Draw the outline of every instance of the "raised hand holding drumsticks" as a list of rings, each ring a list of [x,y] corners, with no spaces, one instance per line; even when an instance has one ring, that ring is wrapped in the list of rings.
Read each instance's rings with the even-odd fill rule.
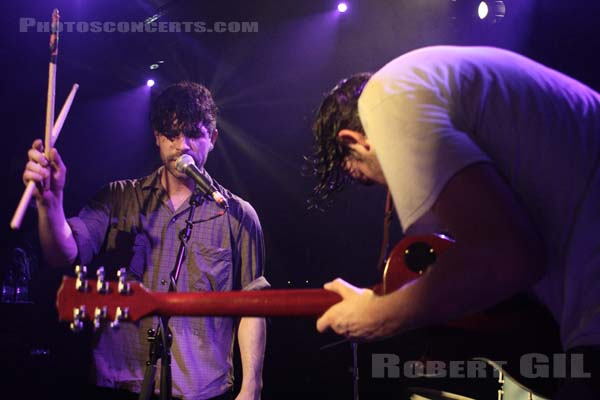
[[[79,84],[74,84],[70,93],[65,102],[55,123],[54,117],[55,103],[56,69],[58,50],[59,14],[58,9],[54,9],[52,15],[50,42],[50,56],[45,131],[44,146],[42,147],[41,140],[37,145],[35,141],[31,149],[39,152],[42,148],[45,154],[43,159],[34,153],[36,159],[32,159],[32,155],[29,156],[29,163],[40,161],[42,166],[48,166],[47,160],[54,161],[53,150],[53,146],[59,135],[76,93],[79,87]],[[15,212],[10,224],[11,228],[15,229],[19,229],[27,207],[34,192],[35,185],[37,181],[39,194],[41,194],[40,188],[44,187],[43,180],[35,179],[40,177],[35,175],[42,172],[36,167],[31,167],[29,173],[26,171],[23,176],[24,180],[27,185]],[[64,172],[62,178],[61,194],[64,186]],[[48,181],[46,188],[50,188],[50,181]]]

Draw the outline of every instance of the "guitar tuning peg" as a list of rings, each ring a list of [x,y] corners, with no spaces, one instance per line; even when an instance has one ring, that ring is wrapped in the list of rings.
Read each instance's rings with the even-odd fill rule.
[[[123,295],[126,295],[130,293],[131,289],[130,285],[126,280],[126,269],[124,268],[120,268],[117,273],[118,279],[118,292]]]
[[[72,332],[76,333],[80,332],[83,328],[83,322],[81,321],[74,321],[70,323],[69,326]]]
[[[83,320],[85,319],[86,315],[85,305],[80,306],[82,307],[75,307],[73,310],[73,322],[70,323],[70,329],[74,332],[78,332],[82,330],[83,328]]]
[[[120,327],[120,322],[127,320],[129,317],[128,313],[128,309],[126,306],[125,308],[117,307],[114,320],[110,323],[111,328],[115,329]]]
[[[99,329],[101,324],[101,321],[107,317],[107,308],[106,306],[102,307],[103,308],[97,307],[95,308],[93,324],[95,330]]]
[[[105,271],[104,267],[99,267],[96,273],[97,277],[97,283],[96,288],[98,293],[103,294],[104,294],[108,293],[109,285],[105,278]]]
[[[77,291],[84,292],[88,290],[88,283],[86,279],[85,281],[85,277],[87,273],[87,267],[78,265],[75,268],[76,280],[75,287]]]

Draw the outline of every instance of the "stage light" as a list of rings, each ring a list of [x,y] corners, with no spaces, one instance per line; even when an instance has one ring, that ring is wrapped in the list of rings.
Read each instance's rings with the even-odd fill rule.
[[[479,19],[486,22],[493,23],[497,23],[505,16],[506,12],[506,6],[503,1],[499,0],[491,1],[480,1],[479,3],[476,14]]]
[[[149,87],[153,87],[155,85],[155,81],[153,79],[149,79],[148,81],[147,79],[146,85]]]
[[[348,9],[348,5],[344,2],[342,2],[338,4],[337,9],[340,13],[345,13]]]
[[[481,1],[478,7],[478,11],[477,13],[479,18],[482,20],[486,18],[488,16],[489,10],[488,4],[484,1]]]
[[[155,70],[159,68],[160,68],[161,65],[165,63],[164,62],[163,60],[160,60],[155,63],[151,64],[149,67],[150,70]]]

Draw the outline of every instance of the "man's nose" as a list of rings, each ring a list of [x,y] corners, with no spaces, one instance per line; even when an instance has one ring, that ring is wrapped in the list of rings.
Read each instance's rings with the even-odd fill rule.
[[[190,144],[190,139],[184,135],[179,135],[174,141],[175,146],[177,150],[183,151],[191,149]]]

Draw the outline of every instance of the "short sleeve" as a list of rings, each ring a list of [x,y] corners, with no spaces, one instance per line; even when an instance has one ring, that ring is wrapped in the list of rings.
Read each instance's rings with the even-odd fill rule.
[[[236,248],[237,258],[236,262],[239,267],[240,280],[239,278],[240,289],[245,290],[258,290],[270,287],[270,285],[264,277],[265,251],[263,233],[257,213],[250,204],[240,199],[239,206],[239,226],[236,238]]]
[[[434,90],[412,86],[408,86],[399,90],[387,91],[385,86],[379,82],[370,81],[359,101],[359,115],[367,136],[373,145],[387,182],[403,229],[405,230],[430,210],[446,183],[463,168],[478,162],[490,162],[489,158],[472,140],[466,133],[459,130],[452,123],[447,100]]]
[[[73,235],[78,249],[78,254],[76,262],[83,265],[89,264],[97,254],[98,255],[104,242],[109,225],[110,217],[110,189],[107,187],[95,194],[91,201],[82,208],[77,216],[68,219],[67,221],[73,231]]]

